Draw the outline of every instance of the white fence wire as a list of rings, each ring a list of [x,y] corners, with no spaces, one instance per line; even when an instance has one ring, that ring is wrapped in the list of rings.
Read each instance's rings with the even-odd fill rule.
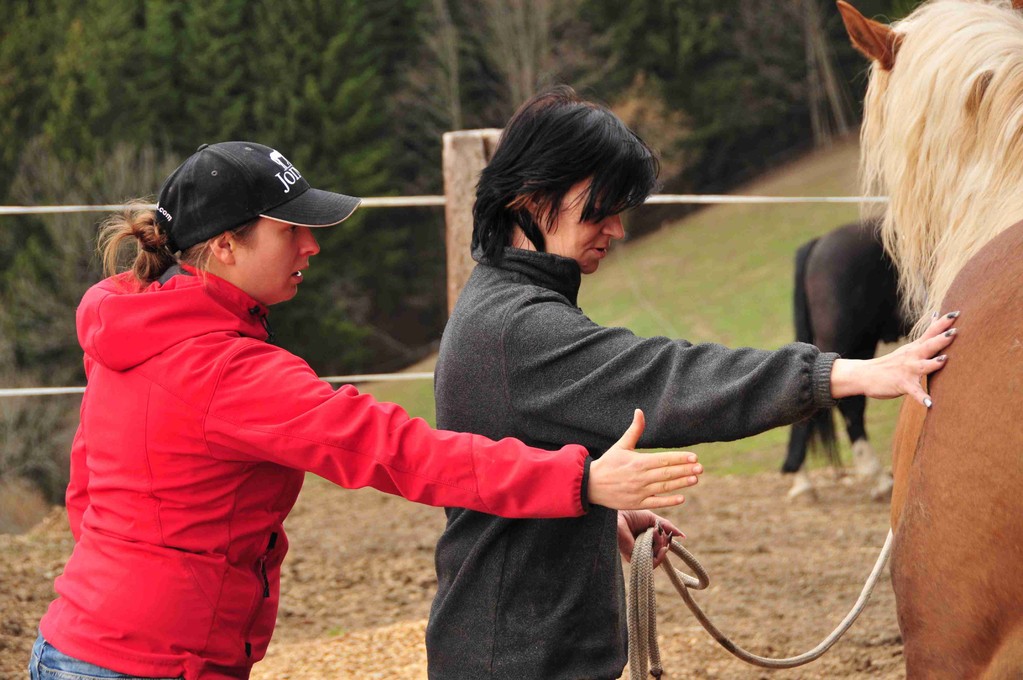
[[[124,208],[124,204],[99,204],[97,205],[62,205],[40,206],[0,206],[0,216],[9,215],[31,215],[95,212],[111,212],[120,210]],[[445,196],[431,195],[419,196],[373,197],[363,198],[360,208],[387,208],[444,206],[446,202]],[[143,207],[155,210],[157,204],[143,204]]]
[[[887,197],[873,196],[827,196],[819,197],[689,194],[659,194],[648,197],[646,205],[685,204],[777,204],[844,203],[851,204],[887,202]],[[117,211],[123,208],[124,204],[94,205],[12,206],[0,206],[0,216],[11,215],[29,215]],[[444,195],[423,195],[421,196],[371,197],[362,199],[361,208],[434,207],[442,207],[447,203]],[[335,384],[432,379],[433,372],[365,374],[322,377],[324,381]],[[63,395],[84,393],[85,387],[32,387],[28,388],[0,388],[0,398]],[[148,204],[149,208],[155,209],[155,204]]]
[[[433,379],[433,372],[408,372],[406,373],[371,374],[360,374],[320,377],[323,381],[334,384],[345,384],[367,382],[402,381]],[[7,397],[19,397],[81,394],[85,392],[85,387],[59,387],[45,388],[41,387],[23,388],[0,388],[0,398]]]
[[[768,204],[791,203],[868,203],[887,202],[887,197],[838,196],[816,197],[779,196],[694,194],[659,194],[648,197],[646,205],[683,204]],[[0,216],[54,214],[94,212],[112,212],[124,208],[124,204],[98,204],[92,205],[11,206],[0,206]],[[371,197],[362,199],[361,208],[440,207],[446,206],[446,198],[442,195],[423,195],[419,196]],[[144,204],[145,208],[156,209],[156,204]]]

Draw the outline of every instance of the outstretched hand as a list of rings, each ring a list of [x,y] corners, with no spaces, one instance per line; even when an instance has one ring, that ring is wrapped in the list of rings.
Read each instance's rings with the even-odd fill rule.
[[[652,548],[653,568],[657,567],[664,559],[667,554],[672,538],[676,537],[684,539],[685,535],[669,521],[649,511],[619,511],[617,522],[617,534],[619,549],[626,560],[630,562],[634,548],[636,538],[651,527],[656,527]]]
[[[637,408],[632,423],[618,442],[590,465],[587,493],[590,502],[610,508],[621,510],[662,508],[678,505],[684,502],[684,495],[662,495],[696,484],[703,469],[694,453],[677,451],[641,454],[634,451],[646,425],[643,412]]]
[[[832,369],[831,380],[832,395],[837,399],[860,394],[873,398],[885,399],[908,395],[928,408],[933,404],[922,386],[922,378],[940,369],[946,364],[947,357],[943,352],[953,341],[957,332],[954,324],[960,312],[953,312],[935,317],[920,338],[904,345],[886,355],[869,360],[837,359]]]

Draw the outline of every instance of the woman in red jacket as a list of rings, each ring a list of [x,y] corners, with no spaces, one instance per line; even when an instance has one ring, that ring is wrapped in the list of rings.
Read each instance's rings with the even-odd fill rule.
[[[462,507],[510,517],[580,516],[591,503],[619,509],[664,507],[682,502],[681,495],[657,496],[694,484],[701,469],[692,453],[638,454],[630,451],[643,429],[641,413],[621,441],[594,462],[579,445],[545,452],[509,438],[496,442],[476,435],[436,431],[393,404],[379,403],[348,385],[334,392],[303,360],[268,342],[267,307],[293,297],[318,246],[310,228],[338,224],[354,211],[360,199],[311,188],[298,170],[279,152],[253,142],[225,142],[200,148],[165,181],[156,211],[131,210],[106,222],[101,236],[107,272],[114,271],[122,244],[137,240],[132,270],[106,279],[87,291],[76,314],[88,381],[72,453],[67,509],[76,547],[55,587],[58,596],[42,620],[30,667],[31,678],[124,677],[245,678],[267,649],[277,613],[280,567],[288,546],[282,523],[293,506],[307,470],[348,488],[369,486],[425,504]]]

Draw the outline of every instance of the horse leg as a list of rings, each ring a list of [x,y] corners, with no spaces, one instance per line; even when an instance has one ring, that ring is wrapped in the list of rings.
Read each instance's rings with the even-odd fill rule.
[[[801,498],[809,500],[816,500],[816,493],[806,472],[802,469],[804,465],[811,433],[811,420],[805,420],[791,425],[787,456],[782,467],[782,474],[793,474],[794,482],[787,495],[789,499]],[[796,339],[802,342],[812,343],[814,339],[811,316],[806,293],[806,267],[817,240],[816,238],[800,246],[797,251],[794,263],[794,279],[793,310]]]
[[[867,438],[864,422],[864,416],[866,405],[866,399],[862,394],[842,399],[838,405],[843,417],[852,447],[854,468],[857,477],[866,478],[876,476],[881,469],[881,464]]]
[[[866,398],[861,395],[842,399],[839,405],[851,443],[854,467],[857,477],[874,482],[870,494],[873,500],[885,500],[889,497],[892,487],[892,478],[884,469],[875,451],[869,442],[865,428],[865,420]]]
[[[792,500],[804,500],[814,502],[818,499],[815,489],[808,475],[805,470],[800,470],[793,474],[793,484],[786,496]]]
[[[787,495],[789,499],[803,498],[807,500],[816,500],[816,492],[806,472],[802,469],[805,462],[809,435],[809,424],[807,420],[792,425],[791,429],[787,456],[782,468],[782,474],[791,474],[793,478],[793,484]]]

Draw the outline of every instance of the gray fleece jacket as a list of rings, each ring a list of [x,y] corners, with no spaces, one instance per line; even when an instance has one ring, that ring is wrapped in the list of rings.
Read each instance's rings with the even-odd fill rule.
[[[623,434],[636,407],[644,409],[647,425],[639,446],[676,448],[702,442],[734,440],[805,418],[816,409],[831,405],[830,374],[836,354],[822,354],[815,346],[795,343],[773,352],[660,338],[639,338],[627,329],[602,327],[589,319],[576,305],[581,273],[574,259],[506,247],[501,263],[479,262],[462,293],[443,334],[435,381],[438,428],[479,433],[493,438],[516,437],[536,447],[555,449],[567,443],[583,443],[595,458]],[[594,505],[583,517],[552,520],[511,520],[462,509],[447,509],[448,523],[435,551],[439,585],[426,630],[430,679],[539,679],[618,678],[628,660],[624,584],[617,544],[617,512]]]

